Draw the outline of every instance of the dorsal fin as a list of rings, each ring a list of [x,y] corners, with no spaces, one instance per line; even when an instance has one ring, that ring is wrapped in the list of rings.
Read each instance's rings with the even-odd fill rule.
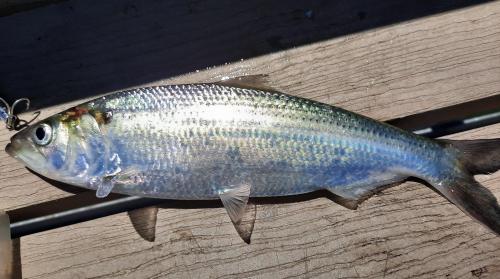
[[[280,91],[272,87],[269,80],[269,76],[264,74],[259,74],[257,75],[252,75],[232,77],[223,77],[221,81],[213,82],[217,84],[234,87],[258,90],[263,91],[274,92],[278,92]]]

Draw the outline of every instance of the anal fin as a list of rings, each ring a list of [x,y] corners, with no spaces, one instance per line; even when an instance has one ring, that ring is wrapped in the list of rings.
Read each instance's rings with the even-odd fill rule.
[[[408,177],[409,175],[393,173],[379,173],[373,174],[366,179],[357,181],[349,185],[326,187],[324,188],[337,196],[333,199],[335,202],[349,209],[356,209],[360,203],[372,196],[372,195],[385,189],[396,185]]]
[[[356,210],[361,202],[364,200],[360,199],[353,199],[345,198],[335,194],[333,194],[333,197],[329,197],[331,200],[340,205],[344,207],[352,210]]]

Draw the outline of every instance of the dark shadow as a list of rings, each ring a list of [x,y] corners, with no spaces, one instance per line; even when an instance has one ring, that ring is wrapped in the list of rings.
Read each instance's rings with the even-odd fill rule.
[[[53,186],[63,191],[68,193],[77,194],[88,191],[88,190],[85,189],[80,187],[70,185],[65,183],[50,179],[35,172],[28,168],[26,168],[27,170]]]
[[[13,264],[12,271],[13,271],[12,275],[12,279],[19,279],[23,278],[22,276],[22,272],[21,251],[21,240],[20,238],[16,238],[12,240],[13,248]]]
[[[11,239],[11,235],[9,230],[10,218],[1,211],[0,214],[0,279],[13,279],[22,278],[22,271],[20,243],[20,239],[18,238]]]
[[[8,16],[0,17],[0,33],[5,40],[0,45],[0,93],[10,102],[22,96],[30,98],[35,109],[155,81],[209,67],[262,55],[374,28],[483,3],[490,1],[443,0],[439,1],[423,0],[389,0],[385,1],[367,0],[309,1],[301,0],[263,1],[259,0],[239,1],[216,0],[202,1],[154,1],[57,1],[53,4]]]

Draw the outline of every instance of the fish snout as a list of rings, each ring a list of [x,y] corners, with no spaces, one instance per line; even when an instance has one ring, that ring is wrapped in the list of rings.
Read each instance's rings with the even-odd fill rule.
[[[13,146],[11,143],[8,143],[5,149],[6,153],[10,155],[11,156],[13,156],[14,153]]]
[[[11,137],[11,142],[7,144],[7,145],[5,148],[6,153],[15,158],[17,155],[22,145],[21,141],[15,137]]]
[[[16,155],[16,149],[12,143],[8,143],[5,149],[5,152],[12,157],[15,157]]]

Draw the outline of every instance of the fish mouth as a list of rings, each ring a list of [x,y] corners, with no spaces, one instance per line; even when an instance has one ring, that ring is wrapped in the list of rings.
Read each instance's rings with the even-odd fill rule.
[[[15,158],[17,158],[17,151],[13,143],[8,143],[5,149],[6,153],[12,157]]]
[[[17,138],[13,137],[11,140],[11,142],[7,144],[5,148],[5,152],[12,157],[18,160],[23,161],[23,159],[26,155],[27,145],[22,143],[24,142],[23,141]]]
[[[39,168],[39,166],[43,163],[43,159],[41,158],[41,154],[32,146],[28,144],[25,141],[15,138],[10,140],[12,141],[5,146],[5,152],[10,156],[18,161],[27,167],[34,170]]]

